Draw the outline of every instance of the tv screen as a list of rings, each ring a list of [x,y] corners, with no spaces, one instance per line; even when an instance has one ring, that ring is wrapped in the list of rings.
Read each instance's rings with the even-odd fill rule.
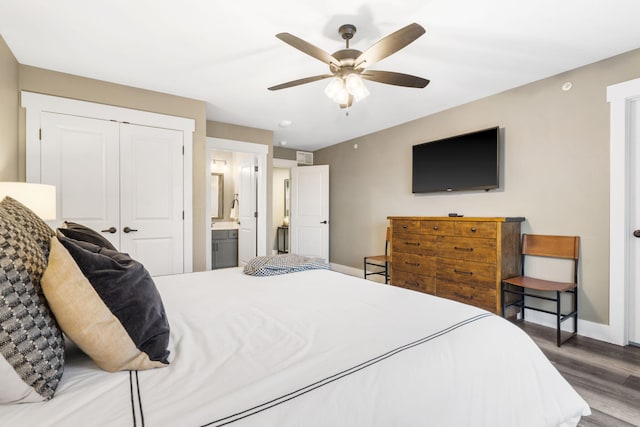
[[[468,190],[486,190],[499,188],[499,127],[491,128],[446,138],[413,146],[412,193],[422,193]]]

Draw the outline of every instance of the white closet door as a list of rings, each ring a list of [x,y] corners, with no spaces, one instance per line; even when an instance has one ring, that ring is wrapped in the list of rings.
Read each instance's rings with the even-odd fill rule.
[[[159,275],[180,273],[184,271],[183,252],[184,248],[183,235],[183,209],[182,132],[173,130],[125,124],[120,125],[120,139],[121,243],[121,250],[128,253],[135,259],[143,263],[151,275]]]
[[[56,186],[57,200],[57,219],[51,226],[59,226],[63,220],[67,220],[80,223],[98,231],[106,230],[112,227],[118,230],[120,205],[119,199],[118,140],[118,123],[102,120],[50,113],[41,113],[41,166],[40,182]],[[119,247],[118,233],[102,233],[114,246]]]

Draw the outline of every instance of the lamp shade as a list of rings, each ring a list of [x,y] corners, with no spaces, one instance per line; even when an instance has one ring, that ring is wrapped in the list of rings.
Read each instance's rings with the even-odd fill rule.
[[[56,219],[56,195],[55,186],[42,184],[19,182],[0,182],[0,200],[4,199],[5,196],[9,196],[27,207],[44,220],[51,220]]]

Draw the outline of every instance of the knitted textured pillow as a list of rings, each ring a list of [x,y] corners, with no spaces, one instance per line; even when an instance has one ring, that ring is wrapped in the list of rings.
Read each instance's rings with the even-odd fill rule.
[[[55,235],[53,229],[47,225],[44,221],[28,208],[10,196],[6,196],[0,203],[0,205],[13,220],[18,223],[39,246],[42,250],[44,254],[45,262],[49,254],[49,246],[51,237]]]
[[[40,247],[23,227],[13,219],[13,214],[0,205],[0,385],[0,403],[32,402],[50,399],[53,395],[63,372],[64,360],[64,344],[62,335],[48,307],[40,287],[40,280],[46,265],[46,259]]]

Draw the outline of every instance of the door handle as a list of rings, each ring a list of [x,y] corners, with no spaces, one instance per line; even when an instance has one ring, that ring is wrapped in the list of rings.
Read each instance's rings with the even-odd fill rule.
[[[101,232],[106,233],[112,233],[112,234],[116,233],[117,229],[113,226],[109,228],[104,230],[101,230]]]
[[[327,224],[328,223],[327,220],[323,220],[325,221],[322,221],[319,223],[323,224]]]
[[[123,232],[126,233],[135,232],[139,231],[137,229],[133,229],[127,226],[128,227],[124,227]]]
[[[634,236],[638,238],[640,238],[640,229],[636,230],[633,233]]]

